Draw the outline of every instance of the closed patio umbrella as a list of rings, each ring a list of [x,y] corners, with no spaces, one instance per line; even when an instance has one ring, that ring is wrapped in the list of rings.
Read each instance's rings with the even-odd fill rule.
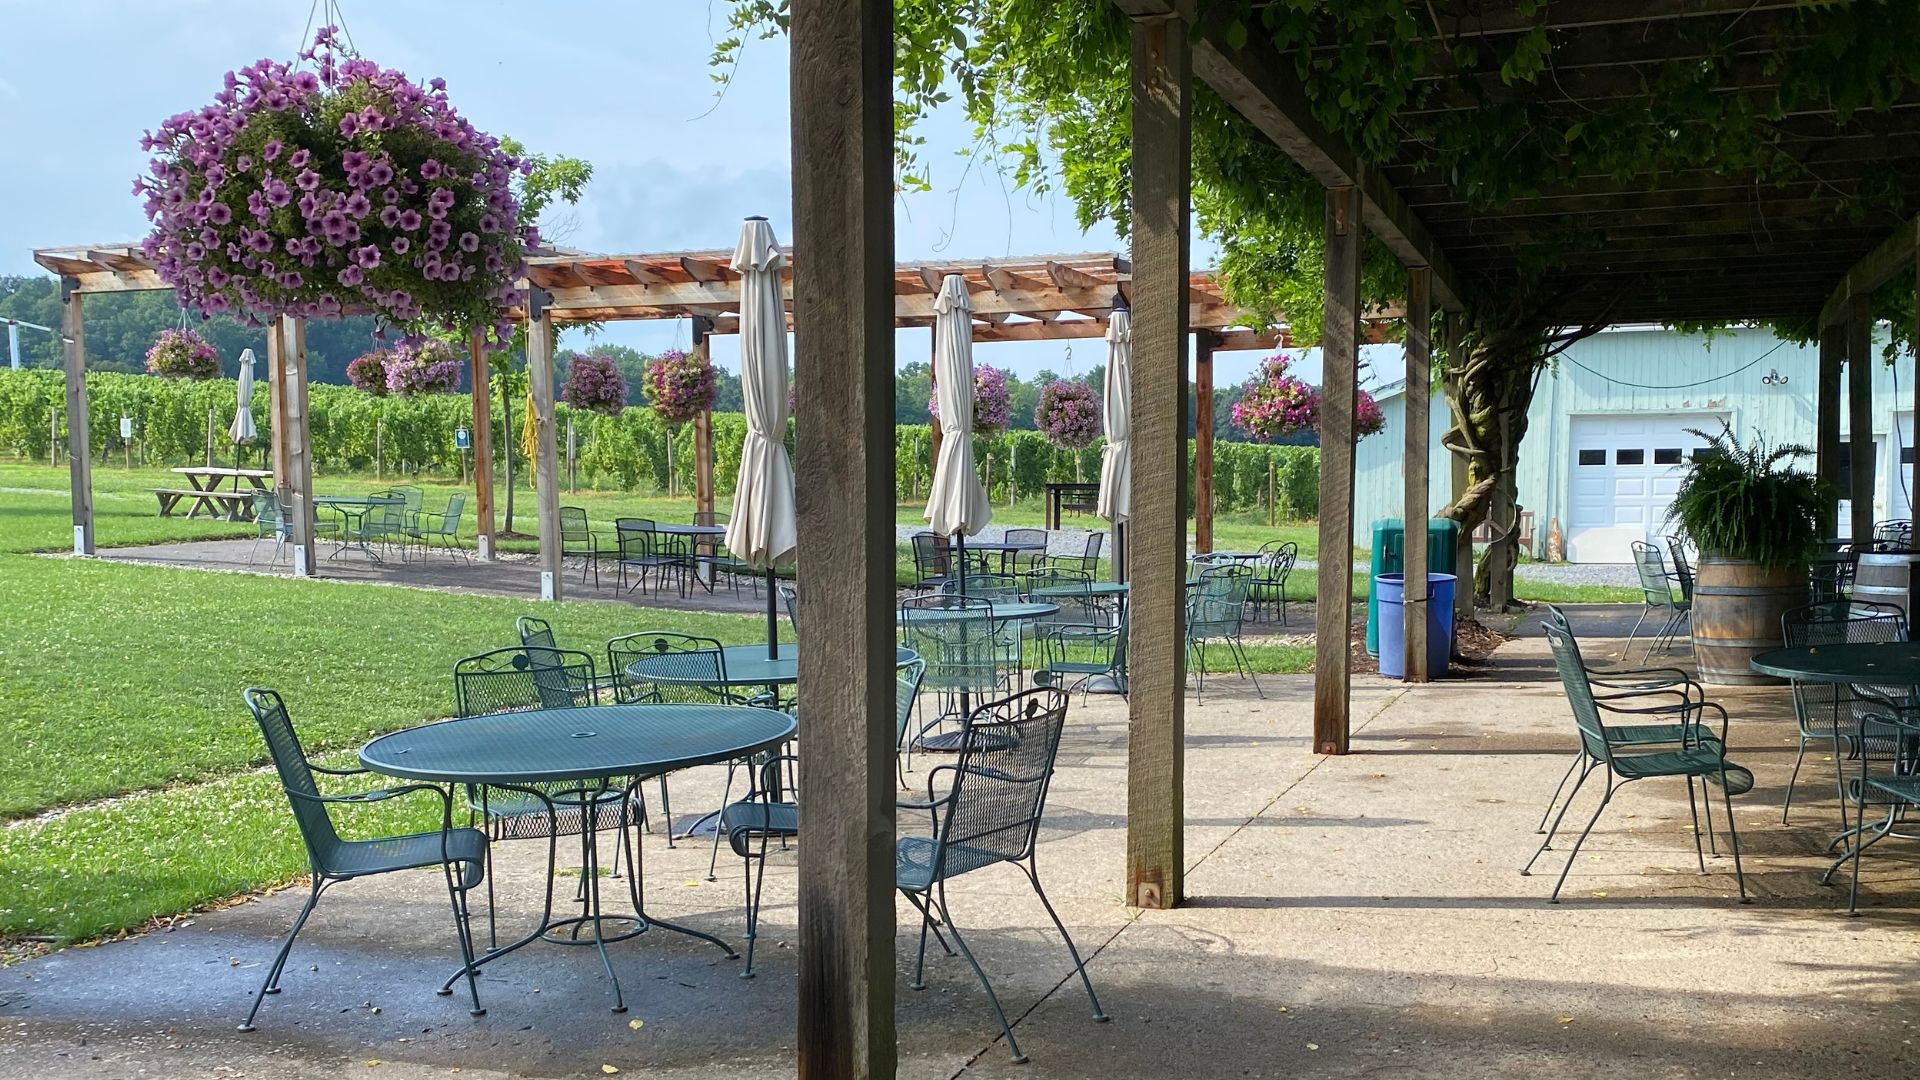
[[[935,534],[957,536],[960,583],[965,592],[965,536],[977,534],[992,518],[991,504],[978,475],[972,446],[974,377],[972,358],[972,303],[962,275],[950,274],[944,278],[934,305],[936,316],[934,366],[935,392],[944,434],[935,468],[925,518]]]
[[[1106,434],[1097,499],[1097,513],[1117,526],[1125,522],[1130,515],[1130,313],[1122,306],[1112,311],[1106,336],[1109,344],[1108,362],[1103,389],[1103,423]]]
[[[730,266],[741,275],[740,334],[740,371],[746,427],[737,484],[725,540],[733,556],[750,565],[765,568],[767,579],[767,641],[769,658],[777,658],[777,603],[774,566],[793,557],[797,544],[793,470],[784,442],[788,421],[788,359],[785,316],[779,273],[785,259],[767,219],[758,216],[746,219]]]
[[[239,367],[236,410],[229,430],[230,438],[236,448],[235,467],[239,467],[241,447],[251,443],[257,438],[257,431],[251,409],[254,390],[254,368],[255,356],[250,348],[242,351],[238,361]]]

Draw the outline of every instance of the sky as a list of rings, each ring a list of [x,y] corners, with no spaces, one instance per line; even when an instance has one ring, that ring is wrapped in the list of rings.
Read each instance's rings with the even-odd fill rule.
[[[719,95],[708,60],[730,5],[723,0],[575,0],[553,5],[471,0],[346,0],[336,6],[359,53],[420,80],[444,76],[456,107],[480,129],[517,138],[534,151],[586,158],[595,174],[580,205],[549,215],[544,230],[556,243],[591,252],[624,253],[733,246],[743,216],[765,214],[783,240],[791,237],[787,47],[784,39],[750,41],[729,87]],[[8,152],[0,179],[0,274],[39,273],[30,256],[35,247],[138,241],[148,227],[130,183],[147,165],[137,140],[167,116],[211,101],[224,72],[263,57],[292,58],[313,11],[311,0],[0,0],[0,138]],[[976,259],[1127,249],[1110,224],[1081,231],[1069,198],[1020,192],[994,169],[969,165],[956,153],[973,145],[972,129],[955,110],[932,117],[923,128],[934,190],[895,199],[897,258]],[[1074,375],[1104,360],[1102,342],[982,343],[975,359],[1028,376],[1043,368]],[[600,339],[651,351],[690,342],[687,322],[610,324]],[[1215,379],[1225,386],[1250,376],[1261,353],[1218,353]],[[897,347],[901,363],[926,358],[926,331],[903,331]],[[713,345],[716,364],[734,367],[736,339],[719,336]],[[1196,236],[1194,264],[1207,266],[1216,250]],[[1318,357],[1309,353],[1295,369],[1317,380]],[[587,345],[575,331],[562,347]]]

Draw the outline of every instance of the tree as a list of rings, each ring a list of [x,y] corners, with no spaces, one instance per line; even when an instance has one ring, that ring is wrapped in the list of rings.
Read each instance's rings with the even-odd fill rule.
[[[1631,176],[1705,169],[1755,186],[1803,177],[1795,134],[1777,121],[1798,111],[1886,109],[1910,99],[1920,64],[1920,4],[1801,5],[1733,43],[1718,40],[1715,20],[1670,20],[1659,25],[1673,59],[1636,66],[1646,91],[1605,102],[1573,101],[1557,90],[1545,5],[1533,0],[1434,0],[1424,5],[1392,0],[1200,0],[1201,15],[1221,18],[1227,40],[1266,46],[1301,75],[1312,117],[1370,162],[1400,161],[1403,145],[1423,148],[1419,166],[1477,208],[1492,209],[1584,176]],[[953,98],[977,127],[969,165],[990,161],[1030,191],[1060,187],[1074,200],[1082,226],[1105,220],[1128,229],[1130,25],[1109,0],[917,0],[896,6],[896,144],[903,187],[928,184],[918,122]],[[1467,461],[1469,488],[1445,513],[1470,529],[1498,509],[1496,541],[1477,578],[1477,591],[1496,607],[1507,604],[1514,546],[1514,465],[1534,384],[1550,357],[1599,323],[1565,329],[1553,316],[1562,297],[1541,290],[1549,271],[1565,270],[1601,240],[1597,224],[1563,222],[1550,242],[1528,247],[1511,275],[1455,282],[1465,293],[1457,349],[1436,357],[1453,422],[1445,444]],[[1198,228],[1219,245],[1227,299],[1264,321],[1284,320],[1300,342],[1317,340],[1321,315],[1324,193],[1322,186],[1202,83],[1196,82],[1192,126],[1192,202]],[[1881,178],[1809,197],[1833,218],[1870,213],[1904,221],[1898,184]],[[716,67],[731,68],[747,35],[784,32],[788,0],[732,0],[732,34],[715,46]],[[1362,307],[1397,301],[1406,272],[1382,245],[1368,237],[1362,251]],[[1468,49],[1447,47],[1446,20],[1491,14],[1533,26]],[[1911,289],[1889,290],[1896,337],[1911,334]],[[1471,94],[1485,106],[1465,111],[1422,108],[1444,94]],[[1755,64],[1768,71],[1767,85],[1726,93]],[[1541,91],[1485,97],[1487,83]],[[1804,341],[1813,328],[1800,322],[1773,328]],[[1453,73],[1433,79],[1430,69],[1444,60]]]

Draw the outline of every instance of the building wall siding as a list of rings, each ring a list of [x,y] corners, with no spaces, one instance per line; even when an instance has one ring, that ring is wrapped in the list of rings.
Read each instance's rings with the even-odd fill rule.
[[[1626,328],[1607,331],[1576,343],[1540,376],[1518,462],[1518,501],[1535,515],[1529,550],[1543,558],[1552,522],[1567,522],[1571,419],[1575,416],[1620,413],[1699,414],[1703,430],[1714,431],[1723,415],[1744,442],[1761,434],[1770,444],[1815,442],[1816,347],[1783,342],[1766,330],[1732,330],[1708,337],[1654,328]],[[1400,490],[1403,404],[1398,390],[1387,390],[1380,400],[1388,427],[1358,444],[1355,528],[1363,532],[1374,518],[1400,516],[1403,498]],[[1877,463],[1877,516],[1886,516],[1894,501],[1898,455],[1890,437],[1896,416],[1910,413],[1914,396],[1913,357],[1901,355],[1893,366],[1874,363],[1874,433],[1885,441]],[[1438,442],[1451,416],[1436,391],[1432,440],[1433,505],[1438,509],[1451,499],[1451,461]],[[1876,335],[1876,348],[1885,345],[1884,329]]]

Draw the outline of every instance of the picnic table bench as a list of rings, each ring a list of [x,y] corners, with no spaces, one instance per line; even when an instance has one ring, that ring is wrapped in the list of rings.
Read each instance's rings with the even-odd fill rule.
[[[1045,522],[1049,529],[1060,529],[1063,510],[1082,514],[1095,512],[1099,488],[1098,483],[1062,482],[1050,482],[1045,485]]]
[[[172,468],[172,472],[186,477],[190,488],[155,488],[160,517],[171,516],[183,502],[187,505],[187,517],[223,517],[231,521],[244,521],[253,519],[252,504],[255,494],[269,491],[273,475],[271,471],[199,466]]]

